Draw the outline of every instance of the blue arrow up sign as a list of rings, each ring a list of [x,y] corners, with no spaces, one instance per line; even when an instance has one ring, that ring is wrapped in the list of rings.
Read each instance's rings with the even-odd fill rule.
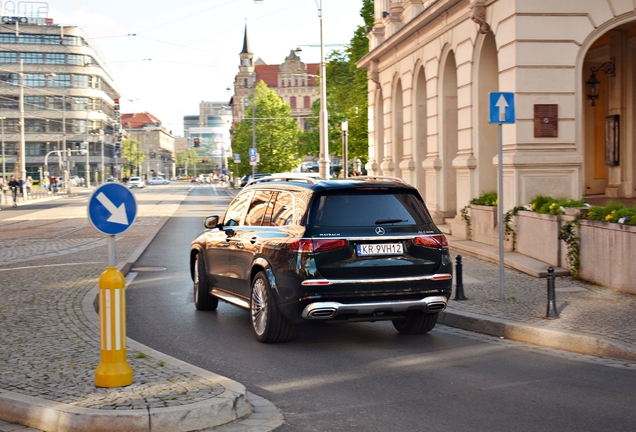
[[[125,186],[115,183],[109,183],[103,185],[96,189],[89,200],[88,209],[88,214],[91,224],[99,231],[105,234],[111,235],[120,234],[129,228],[135,220],[137,211],[137,204],[134,196]]]
[[[491,92],[489,95],[489,123],[494,124],[504,124],[515,123],[514,93],[507,92]]]

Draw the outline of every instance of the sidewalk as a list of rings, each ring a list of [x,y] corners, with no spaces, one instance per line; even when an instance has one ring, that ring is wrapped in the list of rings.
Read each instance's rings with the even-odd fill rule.
[[[3,342],[0,346],[0,420],[27,425],[35,430],[56,431],[162,431],[199,430],[224,425],[246,431],[269,431],[282,424],[282,416],[271,403],[246,391],[244,385],[185,363],[127,339],[127,360],[133,370],[133,385],[120,388],[95,388],[94,373],[99,361],[98,317],[93,307],[99,275],[105,270],[107,262],[106,238],[88,223],[85,199],[76,204],[64,206],[64,215],[57,209],[44,210],[0,221],[0,292],[0,325],[3,329]],[[117,268],[126,273],[188,193],[190,186],[164,188],[161,195],[137,193],[138,215],[134,224],[116,238]],[[15,430],[19,425],[0,422],[0,430]]]
[[[504,259],[506,266],[504,273],[504,295],[502,300],[499,285],[499,257],[498,248],[467,240],[461,240],[447,235],[455,265],[457,254],[462,256],[463,291],[467,300],[451,300],[447,309],[440,316],[439,323],[513,340],[587,355],[636,361],[636,335],[633,330],[636,326],[636,296],[626,294],[571,278],[565,269],[555,268],[556,305],[559,317],[555,319],[547,319],[547,269],[549,265],[515,252],[506,252]]]
[[[133,386],[112,389],[95,388],[93,377],[99,358],[98,319],[92,304],[97,291],[96,282],[106,263],[106,239],[89,225],[86,215],[86,203],[82,200],[76,207],[66,206],[64,216],[53,209],[34,212],[27,217],[0,220],[0,292],[0,325],[3,329],[3,342],[0,346],[0,419],[27,425],[35,430],[58,431],[169,431],[205,429],[219,431],[270,431],[281,425],[284,419],[271,403],[250,393],[239,383],[179,361],[128,339],[128,361],[134,372]],[[451,300],[446,311],[440,314],[439,323],[509,339],[596,356],[636,361],[636,297],[591,285],[563,276],[556,279],[558,319],[546,320],[547,298],[546,279],[533,276],[545,272],[547,265],[514,253],[506,254],[506,264],[522,271],[506,268],[503,300],[500,296],[498,264],[492,262],[497,253],[493,248],[448,236],[453,259],[462,254],[464,291],[468,301]],[[190,184],[163,189],[161,196],[136,193],[139,210],[137,219],[130,229],[117,237],[117,260],[119,269],[126,273],[188,193]],[[0,421],[0,430],[17,430],[19,426]]]

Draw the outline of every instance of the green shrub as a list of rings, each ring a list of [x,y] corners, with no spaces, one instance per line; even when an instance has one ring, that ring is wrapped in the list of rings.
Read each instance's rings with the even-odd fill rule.
[[[592,206],[588,211],[582,215],[583,219],[602,221],[612,223],[621,223],[628,225],[636,226],[636,206],[632,207],[628,207],[616,201],[610,201],[604,206]]]
[[[585,203],[584,199],[577,200],[569,199],[558,199],[541,195],[537,195],[534,199],[531,200],[528,209],[537,213],[544,214],[559,215],[565,213],[565,208],[574,207],[584,207]]]
[[[485,192],[481,194],[478,198],[475,198],[470,201],[470,204],[476,205],[491,206],[496,206],[498,202],[497,195],[497,191],[488,191],[490,192]]]

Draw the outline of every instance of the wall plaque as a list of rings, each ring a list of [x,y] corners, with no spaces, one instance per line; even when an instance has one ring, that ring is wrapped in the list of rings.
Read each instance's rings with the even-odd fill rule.
[[[558,137],[558,104],[534,104],[534,137]]]

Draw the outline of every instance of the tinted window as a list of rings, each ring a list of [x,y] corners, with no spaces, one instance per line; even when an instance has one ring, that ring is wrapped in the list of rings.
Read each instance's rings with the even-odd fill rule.
[[[294,212],[293,197],[290,193],[284,192],[279,192],[278,196],[275,203],[272,215],[272,225],[279,226],[283,226],[290,225],[294,224]]]
[[[336,191],[324,193],[316,199],[312,207],[312,212],[309,224],[323,226],[371,226],[383,224],[388,225],[420,225],[433,222],[422,201],[413,193],[406,191],[384,190],[357,190],[355,191]]]
[[[261,226],[264,216],[268,213],[271,215],[272,196],[275,192],[259,190],[254,192],[246,218],[245,225],[254,226]],[[263,223],[263,225],[271,225],[268,223]]]
[[[223,221],[223,226],[233,226],[240,225],[247,206],[249,203],[249,199],[252,193],[244,193],[238,195],[232,202],[228,208],[225,214]]]

